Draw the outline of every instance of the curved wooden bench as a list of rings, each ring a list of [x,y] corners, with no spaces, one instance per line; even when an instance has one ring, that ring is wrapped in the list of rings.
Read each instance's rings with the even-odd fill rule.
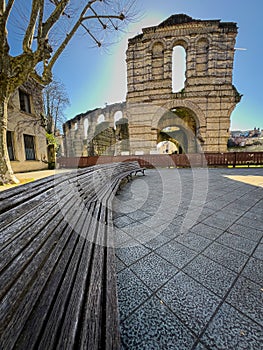
[[[136,161],[95,166],[33,182],[1,193],[0,216],[1,225],[0,230],[1,253],[0,268],[0,281],[1,285],[0,300],[0,325],[1,341],[0,348],[8,349],[119,349],[119,334],[116,283],[112,221],[112,214],[110,204],[123,178],[130,178],[132,173],[140,168]]]

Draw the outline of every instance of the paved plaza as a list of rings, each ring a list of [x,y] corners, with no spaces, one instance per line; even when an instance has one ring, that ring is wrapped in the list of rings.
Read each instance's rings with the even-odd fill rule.
[[[121,331],[122,349],[188,349],[204,350],[209,349],[263,349],[263,344],[263,186],[263,170],[259,168],[249,169],[170,169],[146,170],[146,176],[138,176],[124,186],[114,201],[114,215],[116,258],[118,277],[118,294]]]

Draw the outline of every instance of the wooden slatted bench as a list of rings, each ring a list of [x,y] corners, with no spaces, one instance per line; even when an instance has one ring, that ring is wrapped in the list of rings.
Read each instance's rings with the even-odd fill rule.
[[[139,163],[135,162],[124,162],[95,166],[40,180],[2,192],[0,196],[0,241],[1,245],[0,276],[1,289],[0,296],[0,319],[1,349],[119,349],[119,335],[115,266],[114,259],[114,244],[111,202],[123,178],[130,178],[132,174],[140,171]]]

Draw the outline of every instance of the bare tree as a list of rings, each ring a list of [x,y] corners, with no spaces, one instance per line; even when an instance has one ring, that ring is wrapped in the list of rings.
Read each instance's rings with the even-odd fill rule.
[[[76,33],[81,30],[100,48],[107,33],[111,35],[113,31],[117,30],[130,19],[134,16],[135,0],[92,0],[88,1],[80,0],[76,1],[68,0],[0,0],[0,184],[17,182],[12,170],[8,155],[6,140],[8,113],[7,108],[10,97],[18,87],[27,81],[31,77],[45,86],[52,81],[52,69],[55,63]],[[11,56],[8,33],[8,29],[15,25],[21,33],[21,53],[15,56]]]
[[[66,120],[64,113],[64,109],[70,104],[69,98],[67,94],[66,89],[63,83],[57,80],[53,80],[50,84],[45,87],[43,91],[43,97],[45,113],[47,120],[46,130],[48,134],[54,134],[57,129],[61,130],[63,124]]]

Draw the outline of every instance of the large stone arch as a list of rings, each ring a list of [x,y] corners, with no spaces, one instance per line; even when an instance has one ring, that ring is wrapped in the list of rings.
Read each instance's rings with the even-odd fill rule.
[[[174,127],[176,126],[180,128],[181,134],[184,133],[180,137],[186,139],[187,137],[188,141],[184,141],[184,145],[181,145],[185,152],[194,153],[198,151],[203,143],[202,130],[204,130],[205,117],[203,111],[199,107],[194,105],[191,101],[182,101],[185,103],[180,103],[180,101],[172,101],[159,108],[157,108],[152,118],[151,125],[152,125],[151,129],[156,131],[156,140],[158,140],[159,134],[164,128],[169,126]],[[185,112],[185,119],[180,117],[175,114],[179,112]],[[193,128],[189,123],[190,120],[192,120]],[[181,143],[180,139],[176,140]],[[175,111],[177,108],[177,112]]]
[[[198,123],[198,136],[202,141],[203,151],[222,152],[226,151],[230,120],[229,110],[238,102],[236,98],[236,90],[232,84],[232,75],[234,56],[234,49],[237,32],[237,24],[232,22],[221,22],[221,20],[204,20],[194,19],[184,14],[171,16],[160,24],[156,26],[143,29],[141,34],[129,40],[127,53],[128,75],[128,83],[127,104],[147,104],[170,110],[177,107],[187,108],[195,113]],[[173,76],[172,71],[172,52],[174,47],[180,45],[186,50],[186,79],[182,90],[173,92],[172,85]],[[153,118],[153,113],[148,112],[142,117],[145,121],[145,132],[147,132],[147,123],[151,119],[153,124],[148,126],[148,143],[143,145],[144,152],[148,152],[153,149],[155,136],[152,129],[156,128],[158,113]],[[154,74],[149,74],[151,61],[150,50],[156,42],[165,43],[166,47],[163,54],[163,67],[160,66],[161,56],[154,68]],[[133,126],[130,138],[138,139],[141,132],[140,127]],[[136,61],[136,79],[134,79],[134,66]],[[136,119],[136,116],[131,118]]]
[[[205,114],[201,108],[198,105],[191,101],[187,100],[170,100],[161,107],[167,110],[171,110],[178,107],[183,107],[193,111],[197,118],[197,121],[196,119],[199,128],[205,128],[206,126],[206,119]],[[153,123],[156,123],[156,120],[153,120]]]
[[[99,114],[105,114],[105,122],[109,123],[109,127],[114,127],[114,115],[118,109],[122,111],[126,126],[128,121],[128,130],[123,130],[117,134],[129,135],[130,153],[149,153],[156,151],[156,141],[158,137],[158,121],[167,111],[171,111],[177,108],[189,113],[195,122],[194,136],[199,140],[203,151],[216,152],[223,152],[227,151],[231,113],[241,97],[232,83],[232,76],[237,28],[236,23],[217,20],[206,20],[194,19],[184,14],[173,15],[158,25],[142,29],[142,33],[129,40],[126,59],[127,65],[127,97],[126,102],[109,105],[80,115],[67,122],[65,126],[65,136],[69,135],[69,146],[74,143],[74,151],[77,156],[81,154],[81,148],[84,131],[83,119],[87,117],[89,121],[89,134],[87,138],[91,139],[96,129],[96,121]],[[186,54],[186,67],[184,87],[178,91],[172,89],[173,48],[179,45],[185,48]],[[73,127],[77,121],[78,131]]]

